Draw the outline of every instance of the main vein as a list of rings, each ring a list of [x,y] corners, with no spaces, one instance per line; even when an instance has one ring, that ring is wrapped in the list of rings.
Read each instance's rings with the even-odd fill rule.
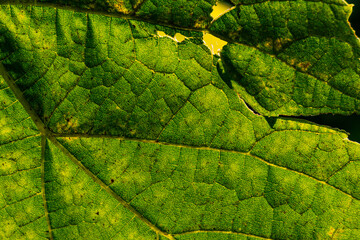
[[[186,235],[190,234],[207,233],[212,233],[227,234],[231,234],[240,235],[248,237],[257,238],[264,240],[272,240],[272,239],[250,234],[235,232],[231,231],[227,231],[209,230],[196,230],[198,231],[193,231],[185,232],[177,234],[173,234],[176,236]]]
[[[49,236],[50,240],[53,240],[52,230],[49,217],[49,213],[47,207],[46,195],[45,188],[45,152],[46,138],[43,134],[41,141],[41,149],[42,147],[41,154],[41,179],[42,193],[43,201],[45,212],[45,217],[48,224],[48,226]]]
[[[49,132],[45,126],[45,125],[33,108],[31,107],[29,103],[25,98],[22,92],[16,84],[15,82],[5,69],[4,65],[0,62],[0,73],[3,77],[5,81],[8,85],[18,100],[22,105],[33,121],[38,129],[43,135],[47,135]]]
[[[254,154],[250,151],[244,152],[238,150],[234,150],[215,148],[208,146],[195,146],[183,144],[170,143],[166,142],[161,142],[157,140],[140,139],[123,137],[118,136],[100,135],[76,134],[52,134],[51,137],[55,138],[55,137],[59,138],[63,137],[64,138],[75,137],[75,138],[79,137],[86,138],[109,138],[123,140],[134,141],[146,143],[166,145],[170,146],[190,148],[200,150],[208,150],[226,152],[236,153],[240,154],[247,155],[270,166],[290,171],[303,176],[311,179],[324,185],[326,185],[344,194],[353,199],[360,200],[356,198],[350,194],[332,185],[325,181],[318,179],[317,178],[302,172],[283,166],[268,162],[268,161]]]
[[[150,228],[155,232],[171,240],[175,240],[175,239],[172,235],[165,232],[160,229],[152,223],[140,213],[135,209],[127,202],[117,194],[107,185],[100,179],[88,169],[73,155],[61,144],[57,141],[55,137],[50,135],[48,138],[52,143],[62,151],[65,155],[69,157],[72,162],[74,163],[81,169],[98,184],[107,192],[111,195],[120,203],[127,209],[130,211]]]

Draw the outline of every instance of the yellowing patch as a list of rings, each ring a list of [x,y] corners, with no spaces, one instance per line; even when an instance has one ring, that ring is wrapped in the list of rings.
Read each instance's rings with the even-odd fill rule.
[[[335,230],[335,228],[331,227],[330,228],[330,229],[327,233],[328,236],[332,236],[334,234]]]
[[[226,41],[222,40],[221,39],[216,37],[211,34],[207,33],[205,33],[203,37],[204,44],[210,49],[213,55],[215,54],[220,55],[220,53],[222,49],[227,43]]]
[[[230,11],[236,7],[228,3],[219,1],[219,2],[215,3],[217,4],[213,6],[213,10],[211,14],[209,15],[215,20],[217,19],[226,13]]]
[[[12,129],[9,127],[3,127],[2,129],[1,127],[0,134],[1,135],[7,135],[12,132]]]
[[[186,38],[185,36],[179,33],[177,33],[173,36],[175,37],[171,37],[171,36],[166,34],[165,32],[161,31],[157,31],[157,35],[160,37],[167,37],[177,42],[181,42],[185,40]]]

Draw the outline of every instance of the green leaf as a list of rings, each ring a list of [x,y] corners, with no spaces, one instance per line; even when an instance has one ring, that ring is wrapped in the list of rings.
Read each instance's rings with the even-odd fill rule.
[[[360,235],[360,145],[349,140],[345,131],[279,115],[295,116],[325,113],[344,114],[359,113],[360,85],[360,42],[347,22],[352,7],[339,0],[308,1],[304,0],[280,1],[231,1],[236,5],[231,11],[212,21],[210,14],[215,1],[132,1],[70,1],[0,1],[0,201],[0,239],[223,239],[358,239]],[[201,39],[206,32],[228,41],[220,56],[212,55]],[[172,37],[180,32],[186,39],[178,42]],[[247,104],[261,114],[254,113]]]
[[[235,9],[224,15],[209,28],[216,34],[223,36],[233,43],[224,48],[222,56],[227,74],[228,82],[233,82],[233,87],[254,109],[260,113],[273,116],[284,115],[310,115],[328,113],[346,114],[359,113],[360,75],[360,42],[349,25],[348,20],[352,7],[342,0],[326,1],[232,1],[238,5]]]

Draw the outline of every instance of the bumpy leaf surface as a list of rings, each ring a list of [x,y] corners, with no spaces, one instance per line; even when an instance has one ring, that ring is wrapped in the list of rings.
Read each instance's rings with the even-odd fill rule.
[[[327,113],[351,114],[360,112],[360,43],[347,21],[352,8],[341,0],[299,0],[285,1],[233,0],[234,8],[213,22],[210,15],[215,1],[118,0],[90,1],[43,0],[39,1],[0,1],[0,189],[0,239],[175,239],[184,240],[221,239],[236,240],[281,239],[360,239],[360,144],[347,140],[347,132],[280,115],[294,116]],[[220,56],[213,55],[201,40],[205,31],[228,41]],[[180,43],[167,36],[159,37],[159,30],[173,37],[178,31],[187,38]],[[254,113],[248,105],[260,113]]]

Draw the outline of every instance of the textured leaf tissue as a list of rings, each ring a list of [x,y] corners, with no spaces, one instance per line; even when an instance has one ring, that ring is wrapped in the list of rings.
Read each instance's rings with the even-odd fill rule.
[[[360,41],[348,21],[353,7],[343,0],[228,0],[222,3],[214,0],[79,0],[75,1],[57,0],[0,0],[0,239],[51,239],[77,239],[191,240],[330,239],[353,240],[360,239],[360,144],[348,139],[348,133],[343,130],[307,121],[303,117],[331,114],[347,116],[360,114]],[[221,14],[214,14],[213,9],[220,5],[224,8]]]

